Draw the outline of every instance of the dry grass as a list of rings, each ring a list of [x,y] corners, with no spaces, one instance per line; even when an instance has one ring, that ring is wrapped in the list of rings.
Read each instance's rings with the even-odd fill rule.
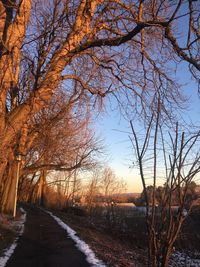
[[[97,227],[93,225],[89,224],[87,218],[64,213],[59,211],[53,212],[62,219],[66,223],[77,232],[77,235],[88,244],[91,245],[90,246],[97,256],[97,257],[105,262],[107,266],[120,267],[145,267],[145,257],[146,251],[140,249],[136,249],[133,244],[124,240],[123,241],[119,238],[109,233],[102,230],[101,226]]]

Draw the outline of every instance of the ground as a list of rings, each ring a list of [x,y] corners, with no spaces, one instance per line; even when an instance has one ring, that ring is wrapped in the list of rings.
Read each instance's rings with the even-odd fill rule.
[[[25,230],[23,235],[19,238],[19,242],[14,252],[9,260],[6,265],[6,267],[62,267],[67,267],[65,266],[74,267],[87,267],[91,266],[87,263],[85,255],[78,250],[75,246],[74,242],[68,237],[66,231],[63,230],[50,216],[39,209],[34,207],[30,208],[29,206],[27,214],[27,220],[25,224]]]

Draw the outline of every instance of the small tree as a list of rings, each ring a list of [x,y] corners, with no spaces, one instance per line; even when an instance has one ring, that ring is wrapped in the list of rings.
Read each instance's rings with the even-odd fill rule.
[[[140,140],[131,121],[131,125],[133,136],[132,143],[134,147],[138,165],[140,170],[140,174],[143,186],[143,192],[146,208],[146,218],[148,237],[148,266],[155,267],[167,267],[172,253],[174,244],[181,230],[181,227],[186,217],[191,210],[196,198],[191,197],[192,183],[195,177],[200,171],[200,155],[198,146],[200,138],[200,132],[192,134],[187,134],[179,131],[180,128],[177,122],[174,132],[174,137],[171,132],[167,135],[163,135],[163,127],[161,127],[161,119],[158,107],[157,113],[153,114],[147,128],[144,140]],[[158,209],[156,207],[156,187],[159,182],[159,178],[165,179],[165,186],[162,191],[162,194],[159,194],[160,202]],[[148,192],[147,179],[152,178],[151,193],[151,200]],[[174,198],[175,194],[178,207],[176,211],[172,209]],[[148,169],[148,177],[144,170]],[[147,164],[151,161],[151,165]]]

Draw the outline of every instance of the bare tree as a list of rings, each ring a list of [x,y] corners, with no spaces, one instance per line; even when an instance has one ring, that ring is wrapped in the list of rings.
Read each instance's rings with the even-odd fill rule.
[[[164,267],[168,266],[173,249],[174,244],[181,230],[181,227],[185,219],[189,214],[197,198],[188,198],[187,196],[191,189],[191,184],[194,180],[196,176],[200,171],[200,156],[199,149],[200,133],[189,133],[181,132],[177,122],[175,129],[171,129],[167,136],[164,132],[160,112],[158,107],[157,113],[153,114],[145,134],[144,139],[142,139],[137,135],[132,122],[131,123],[132,132],[133,136],[132,141],[134,147],[143,187],[146,210],[146,218],[148,237],[148,247],[149,255],[148,260],[149,266],[158,267]],[[160,197],[159,206],[156,202],[156,187],[161,181],[166,183]],[[179,207],[178,210],[173,210],[173,198],[176,193],[176,203]],[[148,193],[148,183],[151,179],[151,194]]]
[[[90,218],[94,215],[94,211],[97,205],[98,205],[97,200],[97,199],[100,194],[100,178],[99,171],[98,169],[94,169],[92,175],[87,184],[85,187],[84,197],[85,199],[86,209],[90,216]]]
[[[119,212],[117,215],[117,210],[116,206],[114,202],[117,197],[120,193],[125,192],[126,188],[125,182],[121,179],[118,178],[110,167],[106,167],[102,168],[94,168],[91,178],[86,186],[85,195],[85,202],[86,208],[91,220],[97,224],[99,219],[107,227],[111,230],[117,222],[119,216]]]
[[[26,138],[23,150],[23,160],[21,164],[19,187],[24,196],[26,190],[30,189],[30,192],[26,192],[26,196],[30,193],[32,196],[32,187],[35,183],[35,190],[37,189],[38,193],[35,192],[34,199],[40,199],[39,203],[43,199],[45,188],[47,184],[47,176],[50,171],[67,171],[69,172],[77,169],[90,168],[96,164],[95,158],[101,149],[99,140],[95,137],[90,125],[90,110],[81,103],[81,99],[79,97],[79,103],[74,102],[71,98],[67,99],[66,93],[58,91],[54,96],[49,107],[41,110],[28,124],[26,128]],[[16,174],[13,170],[14,177],[8,177],[6,181],[8,182],[12,182],[9,187],[9,191],[10,192],[5,191],[3,196],[0,201],[5,210],[9,211],[13,209],[14,195]],[[26,176],[30,177],[32,186],[27,186],[28,181]],[[32,174],[37,174],[32,180]],[[11,171],[13,167],[10,161],[10,165]],[[12,195],[8,193],[13,191]]]

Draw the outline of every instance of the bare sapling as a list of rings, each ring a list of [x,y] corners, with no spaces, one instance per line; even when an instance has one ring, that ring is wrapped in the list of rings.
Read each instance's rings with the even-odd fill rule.
[[[164,124],[162,124],[160,111],[158,106],[157,112],[154,112],[146,129],[144,139],[142,139],[137,134],[132,121],[131,123],[132,135],[132,142],[137,160],[143,187],[143,192],[146,209],[146,220],[148,239],[148,267],[164,267],[168,266],[174,247],[175,242],[180,234],[181,228],[187,216],[189,216],[191,210],[196,200],[195,196],[188,198],[188,194],[192,183],[195,179],[196,175],[200,172],[200,155],[199,150],[200,132],[194,133],[187,133],[181,130],[177,122],[174,131],[171,127],[169,134],[164,133]],[[159,195],[159,202],[156,195],[157,188],[162,182],[164,185]],[[151,185],[152,195],[148,194],[149,182]],[[173,207],[174,203],[174,199],[176,199],[176,208]]]

